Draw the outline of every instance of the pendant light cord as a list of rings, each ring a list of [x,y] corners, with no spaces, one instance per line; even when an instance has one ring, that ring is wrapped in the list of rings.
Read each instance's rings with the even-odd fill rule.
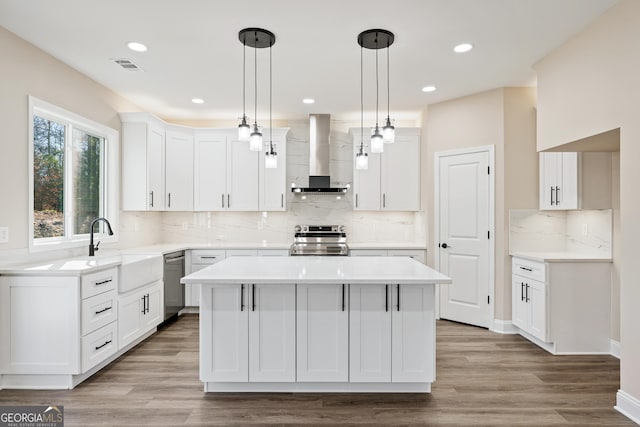
[[[243,120],[246,120],[246,35],[244,35],[243,40]]]
[[[387,45],[387,94],[388,114],[388,119],[390,115],[390,77],[389,56],[389,42]]]
[[[378,80],[379,82],[378,73],[378,45],[377,34],[376,37],[375,41],[376,47],[376,131],[378,127],[378,114],[379,94],[379,85]]]
[[[257,49],[258,41],[257,32],[254,32],[256,48],[255,46],[254,51],[254,90],[255,88],[254,97],[254,123],[257,129],[257,73]]]
[[[272,51],[271,46],[272,48],[272,43],[270,43],[269,48],[269,115],[270,137],[270,154],[274,155],[273,154],[274,150],[273,151],[272,132]]]
[[[363,135],[364,131],[363,122],[363,115],[364,115],[363,111],[364,107],[363,94],[363,46],[361,46],[360,69],[360,83],[361,116],[361,140],[360,153],[363,153]]]

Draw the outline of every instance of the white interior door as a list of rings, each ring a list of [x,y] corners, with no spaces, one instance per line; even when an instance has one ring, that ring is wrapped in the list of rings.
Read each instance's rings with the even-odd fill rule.
[[[438,156],[438,186],[436,190],[438,207],[437,214],[438,227],[436,231],[439,244],[437,258],[439,262],[439,270],[452,278],[453,284],[440,286],[440,318],[486,327],[490,326],[490,277],[491,273],[490,240],[490,195],[491,190],[489,168],[490,150],[485,151],[459,153]]]

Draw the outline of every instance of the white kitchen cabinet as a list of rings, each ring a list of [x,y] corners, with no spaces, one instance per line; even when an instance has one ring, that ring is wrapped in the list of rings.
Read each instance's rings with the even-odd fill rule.
[[[221,261],[226,258],[226,254],[224,250],[192,250],[186,252],[186,274],[190,274],[211,265]],[[201,284],[185,284],[185,306],[199,307],[200,303],[200,294]]]
[[[192,132],[184,130],[167,130],[165,138],[165,191],[166,195],[165,204],[165,210],[170,211],[193,211],[194,207],[193,195],[194,193],[194,178],[192,173],[194,166],[194,140]]]
[[[539,154],[540,186],[540,210],[602,209],[611,208],[612,204],[611,200],[612,160],[611,153],[587,152],[583,153],[573,152],[545,152]]]
[[[544,342],[548,342],[547,325],[547,302],[546,287],[543,282],[520,276],[514,274],[512,282],[512,318],[513,324],[523,331],[539,339]]]
[[[408,257],[420,262],[426,265],[426,250],[415,249],[388,249],[390,250],[382,249],[351,249],[348,256],[395,256]]]
[[[258,256],[258,250],[254,249],[227,249],[226,252],[226,256],[227,258],[231,257],[242,256]]]
[[[296,286],[291,284],[280,285],[250,284],[251,289],[249,315],[249,382],[294,382],[296,378]]]
[[[391,382],[392,375],[391,370],[392,366],[391,357],[391,322],[392,311],[389,285],[352,285],[350,287],[350,318],[349,325],[350,331],[349,374],[350,382]]]
[[[118,348],[117,330],[118,320],[117,294],[118,278],[117,268],[111,268],[81,276],[54,277],[40,276],[0,276],[0,370],[2,374],[0,388],[72,388],[86,377],[92,368],[115,354]]]
[[[349,256],[388,256],[388,250],[384,249],[350,249],[349,254]]]
[[[433,286],[415,285],[396,285],[391,288],[392,298],[392,382],[404,383],[423,382],[433,382],[435,378],[435,326],[435,294]]]
[[[289,129],[273,129],[273,140],[277,154],[277,168],[270,169],[265,167],[265,155],[266,151],[260,152],[259,169],[260,176],[259,179],[260,186],[259,191],[259,211],[286,211],[288,189],[286,180],[287,150],[286,135]],[[269,134],[269,129],[265,129],[264,135],[266,141]]]
[[[569,260],[561,262],[541,262],[514,256],[512,260],[512,323],[519,328],[520,334],[553,354],[610,353],[609,335],[610,331],[610,306],[611,264],[607,262],[573,262]]]
[[[201,131],[195,133],[195,167],[194,171],[195,179],[195,211],[257,211],[259,202],[258,194],[259,190],[259,152],[249,150],[248,142],[236,141],[232,131]]]
[[[164,210],[165,180],[165,136],[164,123],[150,114],[142,113],[121,113],[123,135],[122,140],[122,209],[140,211],[151,210],[160,211]]]
[[[247,285],[231,284],[229,285],[216,285],[204,287],[202,291],[202,308],[200,316],[200,330],[208,330],[209,334],[201,336],[200,367],[200,381],[233,382],[249,382],[249,318],[248,314]]]
[[[355,210],[419,211],[420,207],[420,129],[408,128],[398,128],[396,131],[395,142],[391,144],[385,144],[383,153],[368,153],[369,161],[369,167],[365,170],[359,170],[355,168],[355,153],[359,150],[360,140],[360,129],[351,129],[354,147],[354,165],[353,170],[354,176],[353,201]],[[368,146],[368,135],[364,146]]]
[[[149,285],[144,286],[120,295],[118,304],[119,318],[118,339],[119,337],[119,348],[122,349],[135,341],[159,325],[163,319],[163,285],[160,280]]]
[[[347,382],[349,378],[349,336],[348,313],[348,284],[298,284],[297,289],[297,382]]]

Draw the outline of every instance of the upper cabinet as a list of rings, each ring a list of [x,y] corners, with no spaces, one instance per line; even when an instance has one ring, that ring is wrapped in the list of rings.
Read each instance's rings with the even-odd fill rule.
[[[189,130],[167,130],[165,138],[165,210],[170,211],[192,211],[194,206],[194,179],[193,175],[194,155],[194,140],[193,133]]]
[[[198,211],[286,211],[286,135],[289,129],[273,129],[273,139],[278,155],[277,169],[267,169],[264,165],[265,152],[249,151],[248,142],[237,141],[237,129],[199,129],[170,125],[148,113],[122,113],[123,131],[123,163],[122,210]],[[269,129],[264,129],[264,136],[269,135]]]
[[[611,208],[612,162],[611,153],[591,152],[546,152],[540,154],[540,210],[605,209]]]
[[[385,211],[418,211],[420,207],[420,130],[413,128],[397,128],[395,135],[395,142],[391,144],[384,144],[384,153],[368,153],[369,161],[368,169],[364,170],[355,169],[355,153],[359,150],[360,140],[360,129],[351,129],[354,148],[354,156],[353,205],[355,210]],[[369,145],[369,136],[367,132],[365,145]]]

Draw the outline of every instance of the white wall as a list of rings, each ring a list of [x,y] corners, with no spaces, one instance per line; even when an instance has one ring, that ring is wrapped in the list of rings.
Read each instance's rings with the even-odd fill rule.
[[[537,155],[535,151],[535,88],[501,88],[428,106],[422,133],[426,133],[427,159],[423,179],[425,186],[429,236],[438,235],[433,229],[434,207],[434,152],[487,145],[495,145],[495,319],[506,320],[511,319],[511,266],[508,250],[508,210],[516,208],[537,208]],[[433,265],[433,251],[429,251],[429,263]]]
[[[582,32],[547,56],[536,65],[538,77],[538,150],[545,150],[616,128],[620,128],[620,158],[619,242],[614,242],[614,278],[619,274],[620,284],[621,390],[640,401],[640,336],[637,331],[640,324],[640,311],[637,307],[640,300],[640,264],[637,259],[637,245],[640,240],[640,194],[637,187],[640,180],[640,125],[638,103],[640,96],[638,73],[640,69],[640,57],[638,45],[640,38],[640,2],[635,0],[622,0]],[[616,227],[616,201],[614,198],[614,232]]]
[[[28,253],[28,175],[28,96],[31,95],[117,130],[121,128],[117,111],[136,111],[137,107],[104,87],[6,30],[0,27],[0,52],[3,58],[0,70],[0,116],[2,120],[2,133],[0,137],[0,226],[9,226],[10,242],[0,245],[0,261],[9,261]],[[151,232],[159,223],[160,216],[152,214],[139,215],[122,214],[119,219],[120,228],[118,232],[121,246],[129,246],[151,243],[159,239],[158,233]],[[53,254],[60,257],[60,251]]]

